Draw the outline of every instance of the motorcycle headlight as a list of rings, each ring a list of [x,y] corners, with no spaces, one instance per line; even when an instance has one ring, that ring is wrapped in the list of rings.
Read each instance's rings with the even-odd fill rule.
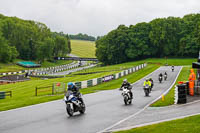
[[[67,101],[66,95],[65,97],[64,95],[64,100]]]
[[[68,98],[69,101],[71,99],[75,96],[72,95],[71,94]]]

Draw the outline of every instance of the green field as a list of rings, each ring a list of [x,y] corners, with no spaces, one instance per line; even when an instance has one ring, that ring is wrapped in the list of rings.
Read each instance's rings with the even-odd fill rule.
[[[74,75],[69,75],[69,77],[52,79],[43,80],[41,79],[32,79],[34,80],[19,83],[4,85],[1,86],[0,91],[7,91],[11,90],[13,93],[13,97],[11,98],[8,97],[7,99],[0,100],[0,111],[16,108],[34,104],[36,104],[53,100],[62,98],[63,96],[62,95],[50,96],[41,95],[36,97],[35,94],[35,87],[38,86],[38,87],[49,86],[57,82],[65,82],[63,83],[71,82],[82,81],[95,78],[100,77],[118,72],[120,72],[120,66],[118,66],[119,70],[115,72],[110,72],[98,73],[86,75],[78,75],[72,76]],[[87,89],[83,89],[82,92],[85,94],[98,91],[101,90],[118,88],[122,82],[122,78],[117,80],[116,80],[93,87]],[[142,77],[158,68],[158,65],[151,64],[153,65],[149,65],[143,70],[141,70],[133,74],[131,74],[134,78],[129,81],[132,81],[137,80],[137,79]],[[132,67],[142,63],[140,62],[132,62],[132,66],[130,67]],[[116,65],[112,65],[114,66],[112,67],[116,69]],[[108,87],[106,89],[105,85],[106,86]],[[49,92],[51,92],[50,90],[49,88]]]
[[[114,132],[117,133],[162,133],[160,132],[165,133],[199,133],[200,129],[199,122],[200,124],[200,115],[195,115],[197,116],[193,116],[181,119],[165,122],[157,124],[155,124],[147,126],[136,128],[130,130],[124,131]]]
[[[11,90],[13,91],[13,98],[9,98],[2,100],[0,100],[0,111],[5,110],[36,104],[53,100],[59,99],[63,97],[62,95],[52,96],[40,96],[36,97],[34,96],[35,92],[35,87],[38,86],[47,86],[51,85],[56,82],[65,82],[63,83],[81,81],[95,78],[116,73],[128,68],[135,66],[142,63],[144,60],[142,61],[130,62],[121,64],[108,66],[91,68],[91,69],[80,71],[82,72],[77,72],[72,74],[67,77],[63,78],[51,79],[46,80],[38,79],[34,79],[30,81],[19,83],[6,85],[2,85],[0,90],[2,91]],[[130,82],[134,82],[134,81],[143,77],[149,73],[155,70],[160,64],[164,64],[165,60],[163,59],[148,59],[144,62],[150,62],[147,68],[136,73],[127,76],[128,80],[130,80]],[[104,83],[100,85],[93,87],[88,88],[86,89],[82,89],[83,94],[94,92],[101,90],[113,89],[119,87],[123,79],[122,77],[121,79],[115,80],[108,83]],[[195,59],[187,59],[187,61],[180,61],[187,65],[191,65],[189,64]],[[86,75],[72,75],[75,74],[85,73],[89,73],[92,72],[97,72],[99,73],[95,73]],[[170,58],[169,62],[171,63],[175,63],[177,59],[175,60]]]
[[[160,63],[162,65],[169,64],[167,65],[181,66],[190,65],[191,67],[192,63],[192,62],[196,62],[198,60],[195,58],[172,58],[168,59],[158,58],[153,58],[144,60],[145,61],[149,63],[149,64],[154,63]]]
[[[95,42],[89,41],[75,40],[71,40],[71,46],[72,50],[71,54],[77,55],[77,56],[81,57],[85,57],[96,58],[95,53],[96,48],[95,46]]]

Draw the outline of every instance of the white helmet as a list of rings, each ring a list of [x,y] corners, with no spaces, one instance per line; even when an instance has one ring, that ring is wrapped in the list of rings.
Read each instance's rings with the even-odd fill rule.
[[[124,79],[123,82],[127,82],[127,79]]]

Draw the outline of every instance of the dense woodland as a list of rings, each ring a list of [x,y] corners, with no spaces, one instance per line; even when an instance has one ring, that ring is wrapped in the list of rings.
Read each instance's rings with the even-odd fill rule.
[[[70,40],[71,39],[80,40],[95,41],[96,39],[96,38],[92,36],[90,36],[86,34],[78,33],[80,34],[74,35],[69,35]]]
[[[200,49],[200,14],[189,14],[181,18],[177,17],[159,18],[155,19],[148,23],[142,22],[144,23],[139,23],[135,25],[131,25],[127,28],[125,25],[121,25],[116,29],[110,32],[96,41],[96,55],[100,61],[106,64],[115,64],[130,61],[151,57],[197,57]]]
[[[15,17],[7,17],[0,14],[0,62],[8,62],[12,61],[16,58],[18,58],[26,60],[35,60],[39,61],[50,60],[55,56],[66,56],[67,53],[70,53],[71,50],[69,37],[66,35],[60,35],[59,33],[51,32],[49,28],[46,25],[39,22],[23,20]]]

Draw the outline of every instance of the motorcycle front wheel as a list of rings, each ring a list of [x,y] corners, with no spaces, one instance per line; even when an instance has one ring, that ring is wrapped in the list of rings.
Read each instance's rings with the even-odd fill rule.
[[[128,103],[128,96],[126,94],[124,97],[124,102],[126,106]]]
[[[145,89],[145,96],[149,96],[149,93],[147,89]]]
[[[73,116],[74,111],[73,110],[69,104],[68,103],[66,109],[69,116]]]

